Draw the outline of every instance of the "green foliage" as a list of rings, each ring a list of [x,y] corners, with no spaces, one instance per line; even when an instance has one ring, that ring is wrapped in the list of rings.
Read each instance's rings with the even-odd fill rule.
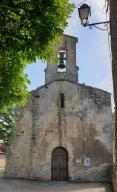
[[[15,132],[16,123],[15,125],[16,119],[15,108],[7,108],[7,110],[6,110],[0,114],[0,140],[3,140],[6,145],[9,145],[12,138]]]
[[[68,2],[68,0],[2,0],[0,3],[0,109],[2,110],[14,104],[21,104],[25,103],[28,94],[27,89],[27,83],[29,83],[27,76],[23,72],[25,68],[27,63],[32,63],[36,61],[36,59],[48,60],[52,55],[52,46],[58,36],[63,33],[64,28],[67,24],[67,19],[74,7],[73,5]]]

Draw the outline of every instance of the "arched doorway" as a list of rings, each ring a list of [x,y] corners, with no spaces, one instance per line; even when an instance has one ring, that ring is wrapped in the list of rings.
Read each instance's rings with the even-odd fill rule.
[[[51,166],[51,180],[54,181],[67,181],[68,179],[68,152],[62,147],[58,147],[54,149],[52,153]]]

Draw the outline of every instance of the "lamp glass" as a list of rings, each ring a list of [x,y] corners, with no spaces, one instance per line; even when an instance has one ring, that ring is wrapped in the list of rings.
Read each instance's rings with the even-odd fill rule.
[[[90,6],[89,6],[85,4],[84,4],[78,9],[80,20],[81,18],[81,23],[84,27],[85,26],[89,23],[88,21],[88,17],[90,14]]]
[[[88,19],[83,19],[82,18],[81,23],[84,27],[88,25],[89,23]]]

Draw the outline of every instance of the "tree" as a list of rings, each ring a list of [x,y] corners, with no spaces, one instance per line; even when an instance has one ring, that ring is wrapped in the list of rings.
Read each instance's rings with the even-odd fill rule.
[[[28,77],[23,72],[25,68],[27,63],[32,63],[38,59],[47,60],[52,54],[52,45],[58,36],[62,33],[64,29],[68,22],[66,21],[74,7],[72,3],[71,5],[67,0],[2,0],[0,3],[0,110],[4,110],[7,106],[11,106],[15,104],[24,103],[26,100],[28,92],[27,91],[27,83],[29,83]]]
[[[15,122],[16,118],[16,114],[14,108],[14,107],[10,108],[7,108],[7,111],[0,113],[0,140],[3,140],[5,144],[5,145],[9,145],[12,138],[15,133],[16,121]]]
[[[114,129],[115,133],[115,168],[113,172],[113,181],[116,181],[113,184],[114,191],[116,191],[117,189],[117,1],[115,0],[109,1],[110,3],[110,16],[111,24],[110,22],[111,40],[112,56],[112,68],[113,84],[114,95],[115,107],[115,131]]]

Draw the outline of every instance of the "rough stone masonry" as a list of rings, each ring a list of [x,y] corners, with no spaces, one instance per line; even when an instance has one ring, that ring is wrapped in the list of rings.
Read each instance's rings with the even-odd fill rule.
[[[17,122],[17,132],[7,152],[6,177],[17,178],[36,179],[45,181],[56,180],[58,181],[65,180],[81,182],[102,182],[111,181],[111,167],[113,162],[112,151],[113,136],[112,123],[111,100],[111,96],[108,92],[78,83],[78,68],[76,65],[76,48],[77,38],[66,35],[61,35],[61,44],[54,46],[58,53],[58,58],[60,51],[64,51],[65,55],[62,62],[63,62],[65,66],[64,70],[59,69],[58,64],[49,62],[45,71],[45,85],[42,86],[30,92],[26,107],[18,107],[18,110],[20,117]],[[59,58],[58,63],[62,59]]]

